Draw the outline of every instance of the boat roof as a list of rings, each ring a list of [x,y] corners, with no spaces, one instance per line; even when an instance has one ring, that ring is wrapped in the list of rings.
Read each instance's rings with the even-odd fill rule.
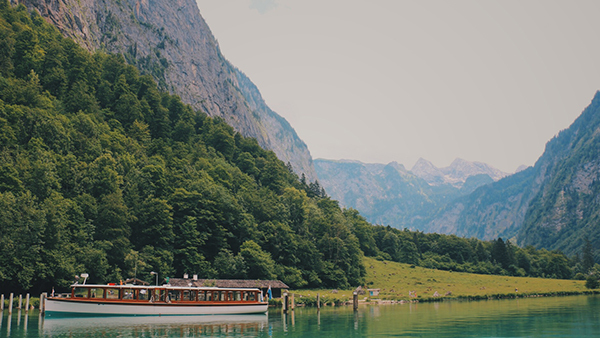
[[[214,286],[222,288],[261,288],[266,289],[270,287],[274,289],[289,289],[289,286],[279,280],[259,280],[237,279],[200,279],[178,278],[169,278],[169,284],[176,286],[195,286],[197,287]]]
[[[174,286],[169,284],[165,284],[158,286],[139,285],[127,284],[114,284],[116,285],[108,284],[81,284],[75,283],[70,286],[74,288],[115,288],[138,289],[159,289],[182,290],[202,290],[211,291],[215,290],[238,291],[261,291],[257,288],[230,288],[214,287],[182,286]]]

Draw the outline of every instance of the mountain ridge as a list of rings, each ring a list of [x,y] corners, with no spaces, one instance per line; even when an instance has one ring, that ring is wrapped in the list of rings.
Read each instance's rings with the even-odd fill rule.
[[[436,184],[432,184],[426,180],[427,176],[421,177],[413,172],[408,170],[401,164],[394,161],[386,164],[376,163],[365,163],[355,160],[338,160],[316,159],[314,163],[321,184],[330,195],[344,206],[357,209],[368,221],[378,224],[390,225],[399,228],[419,229],[424,226],[423,222],[428,219],[428,215],[450,200],[469,193],[478,187],[493,181],[491,177],[476,171],[459,170],[461,165],[469,167],[463,161],[455,161],[454,172],[450,171],[450,175],[454,173],[452,184],[443,181],[444,176],[431,176],[437,179]],[[421,165],[432,171],[442,172],[430,162],[421,158]],[[466,178],[461,182],[461,176]]]
[[[496,181],[510,174],[501,171],[487,164],[480,162],[471,162],[457,157],[449,166],[440,168],[436,167],[433,163],[422,158],[420,158],[410,170],[417,176],[422,178],[432,185],[450,184],[458,188],[462,186],[468,177],[483,174],[487,175],[495,181]]]

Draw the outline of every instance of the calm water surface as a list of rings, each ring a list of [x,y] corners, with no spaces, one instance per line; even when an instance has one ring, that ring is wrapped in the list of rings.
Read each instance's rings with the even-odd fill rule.
[[[572,297],[536,298],[513,300],[467,302],[453,302],[372,306],[361,307],[357,313],[353,312],[351,307],[327,307],[318,311],[313,308],[298,308],[292,313],[286,315],[277,310],[272,310],[266,315],[182,317],[120,317],[98,318],[41,318],[37,311],[26,315],[15,310],[10,316],[4,310],[0,328],[0,337],[303,337],[527,337],[600,337],[600,296],[578,296]]]

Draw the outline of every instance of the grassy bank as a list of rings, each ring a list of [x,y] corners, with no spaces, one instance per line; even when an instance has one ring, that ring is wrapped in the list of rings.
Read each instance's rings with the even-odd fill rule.
[[[366,287],[380,290],[379,296],[359,295],[359,301],[393,300],[400,301],[434,301],[446,299],[491,299],[538,296],[550,296],[595,293],[600,291],[586,289],[584,281],[550,279],[472,274],[428,269],[389,261],[382,262],[371,258],[365,258],[365,265],[367,270]],[[293,291],[296,295],[296,302],[312,305],[316,302],[316,294],[319,293],[323,302],[328,303],[342,303],[352,299],[352,290],[303,290]]]

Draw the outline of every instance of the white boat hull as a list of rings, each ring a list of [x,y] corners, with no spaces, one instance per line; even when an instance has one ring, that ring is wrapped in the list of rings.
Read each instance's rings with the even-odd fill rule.
[[[196,315],[248,314],[265,313],[268,308],[268,304],[264,303],[256,304],[225,304],[221,305],[213,303],[201,304],[196,303],[192,304],[178,303],[118,303],[74,300],[70,298],[48,298],[45,302],[45,311],[48,316],[57,315],[94,315],[135,316]]]

